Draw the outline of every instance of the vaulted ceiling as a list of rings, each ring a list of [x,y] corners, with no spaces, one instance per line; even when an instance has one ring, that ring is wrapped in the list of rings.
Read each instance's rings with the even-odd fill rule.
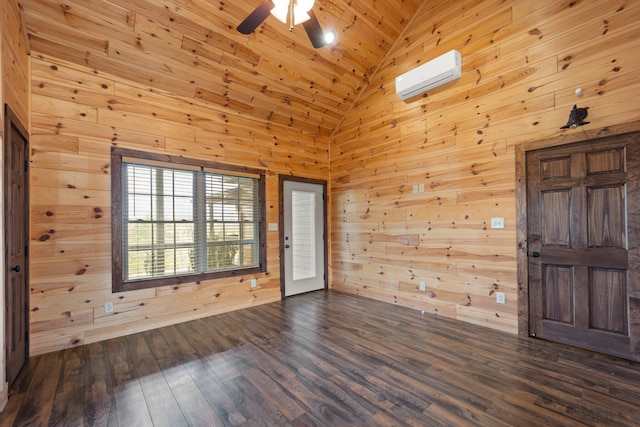
[[[317,136],[328,136],[349,110],[382,60],[399,38],[424,0],[316,0],[313,9],[323,30],[334,30],[338,40],[331,45],[314,50],[301,24],[289,32],[289,27],[270,15],[251,35],[241,35],[236,29],[237,25],[263,1],[256,0],[20,0],[32,55],[50,56],[130,79],[179,96],[201,100],[226,113],[252,116],[258,119],[286,125],[295,121]]]

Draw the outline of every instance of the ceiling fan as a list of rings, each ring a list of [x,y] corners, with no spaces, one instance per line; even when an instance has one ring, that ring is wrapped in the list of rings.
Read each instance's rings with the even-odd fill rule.
[[[294,25],[302,23],[305,30],[314,48],[320,48],[332,42],[335,37],[334,32],[324,33],[312,9],[315,0],[265,0],[238,25],[237,30],[243,34],[250,34],[271,14],[284,23],[289,23],[289,30],[293,31]]]

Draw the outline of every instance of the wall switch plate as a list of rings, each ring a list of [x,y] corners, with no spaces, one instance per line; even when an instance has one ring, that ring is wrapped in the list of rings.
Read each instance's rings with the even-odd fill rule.
[[[494,229],[503,229],[504,227],[504,218],[491,218],[491,228]]]
[[[423,183],[421,184],[419,184],[419,193],[424,193],[425,189],[425,187]]]
[[[419,191],[419,186],[416,184],[414,184],[413,187],[413,194],[417,194]]]
[[[278,224],[276,223],[269,223],[268,226],[268,230],[271,231],[277,231],[278,229]]]
[[[419,290],[422,291],[426,291],[426,283],[424,281],[420,281],[419,284]]]
[[[109,301],[104,303],[104,313],[107,314],[112,313],[114,310],[113,302]]]
[[[496,303],[501,304],[505,304],[506,302],[505,292],[496,292]]]
[[[252,278],[250,282],[251,284],[251,288],[256,288],[257,286],[257,280],[254,278]]]

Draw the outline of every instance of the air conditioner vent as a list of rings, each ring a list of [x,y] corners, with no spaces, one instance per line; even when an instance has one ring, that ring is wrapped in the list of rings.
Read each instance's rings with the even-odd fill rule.
[[[461,76],[461,55],[457,50],[452,50],[430,61],[417,67],[410,71],[400,76],[396,77],[396,92],[400,99],[405,100],[457,79]]]

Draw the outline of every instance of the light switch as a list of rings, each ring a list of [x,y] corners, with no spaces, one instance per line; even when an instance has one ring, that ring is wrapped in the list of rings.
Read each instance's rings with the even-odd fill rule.
[[[113,313],[114,309],[114,307],[113,302],[109,301],[104,303],[104,313],[106,314]]]
[[[494,229],[503,229],[504,227],[504,218],[491,218],[491,228]]]
[[[269,231],[277,231],[278,229],[278,224],[276,223],[269,223],[268,226]]]

